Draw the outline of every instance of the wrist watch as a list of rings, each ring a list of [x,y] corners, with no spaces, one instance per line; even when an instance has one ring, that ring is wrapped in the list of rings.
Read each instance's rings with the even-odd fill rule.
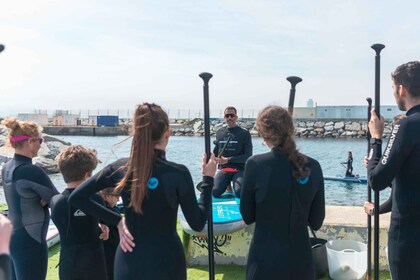
[[[374,208],[371,208],[369,211],[369,215],[372,216],[374,215]]]
[[[370,144],[373,145],[378,144],[382,144],[382,139],[376,138],[371,138],[370,140]]]

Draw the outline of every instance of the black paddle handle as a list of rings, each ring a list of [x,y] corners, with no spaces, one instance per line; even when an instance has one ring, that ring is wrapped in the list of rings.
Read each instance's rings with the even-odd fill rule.
[[[379,280],[379,210],[379,191],[374,191],[374,206],[376,211],[374,211],[374,271],[374,279]],[[386,47],[382,44],[375,44],[370,47],[374,49],[376,54],[375,59],[375,111],[379,119],[380,117],[380,56],[381,50]]]
[[[209,102],[209,80],[214,76],[210,73],[204,72],[198,75],[203,79],[204,85],[203,84],[204,104],[204,126],[205,146],[205,151],[207,158],[207,162],[210,158],[210,123]]]
[[[204,85],[203,84],[204,104],[204,126],[205,150],[207,159],[207,163],[210,158],[211,153],[210,152],[210,125],[209,102],[209,80],[214,76],[210,73],[204,72],[198,75],[203,79]],[[213,231],[213,227],[212,204],[212,198],[210,198],[210,208],[208,220],[207,224],[208,226],[208,248],[209,258],[208,256],[209,262],[209,280],[215,280],[214,261],[214,252]]]
[[[372,240],[371,236],[372,228],[371,217],[368,213],[367,216],[367,246],[368,244],[367,253],[367,279],[371,279],[372,262],[371,261],[372,255],[371,248]],[[369,124],[369,122],[371,117],[372,99],[369,97],[365,99],[368,103],[367,116],[367,120]],[[369,125],[367,125],[367,132],[366,136],[367,140],[367,154],[369,154],[370,150],[370,142],[371,136],[369,128]],[[371,188],[369,184],[369,179],[367,181],[367,198],[368,202],[371,202],[372,197],[371,196]],[[369,173],[368,175],[367,173],[367,178],[369,178]]]
[[[293,116],[294,101],[295,99],[296,85],[303,80],[299,77],[295,76],[290,76],[286,78],[289,82],[290,82],[291,86],[289,98],[288,111],[291,116]]]

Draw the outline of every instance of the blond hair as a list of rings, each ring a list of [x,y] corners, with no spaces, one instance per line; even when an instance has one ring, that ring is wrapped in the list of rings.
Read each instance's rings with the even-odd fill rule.
[[[24,141],[20,141],[12,142],[11,139],[13,137],[20,136],[39,137],[42,133],[42,127],[36,123],[31,121],[22,121],[14,117],[8,117],[0,123],[9,129],[8,142],[13,148],[20,148],[24,146]]]

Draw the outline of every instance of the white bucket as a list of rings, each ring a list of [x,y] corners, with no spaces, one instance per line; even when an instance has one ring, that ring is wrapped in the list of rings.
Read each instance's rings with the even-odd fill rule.
[[[364,279],[366,274],[367,266],[367,245],[363,243],[357,241],[351,240],[331,240],[326,243],[329,272],[330,277],[335,280],[351,280]]]

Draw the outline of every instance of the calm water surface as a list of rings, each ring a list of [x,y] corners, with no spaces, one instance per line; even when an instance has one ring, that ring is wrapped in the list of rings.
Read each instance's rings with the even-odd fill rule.
[[[362,139],[317,139],[297,138],[297,145],[300,151],[320,162],[324,175],[338,175],[343,176],[345,173],[345,168],[341,163],[347,161],[347,151],[353,151],[353,160],[354,173],[362,176],[366,176],[366,170],[363,166],[363,158],[366,153],[367,145],[366,140]],[[204,137],[181,137],[173,136],[170,139],[167,149],[167,159],[187,166],[191,172],[194,182],[197,183],[201,180],[201,157],[204,151]],[[97,150],[99,159],[102,161],[98,166],[97,171],[106,165],[121,157],[129,156],[130,152],[131,139],[125,136],[105,137],[71,136],[62,136],[60,138],[73,144],[80,144]],[[360,184],[352,184],[343,182],[325,181],[325,191],[326,203],[329,205],[346,205],[361,206],[366,199],[366,185]],[[262,138],[252,138],[254,154],[264,153],[268,151],[268,148],[262,144]],[[59,190],[63,190],[65,186],[60,174],[55,174],[50,176],[52,180]],[[389,188],[381,193],[381,201],[385,201],[388,197],[390,193]],[[2,192],[0,195],[0,203],[4,203],[4,198]]]

